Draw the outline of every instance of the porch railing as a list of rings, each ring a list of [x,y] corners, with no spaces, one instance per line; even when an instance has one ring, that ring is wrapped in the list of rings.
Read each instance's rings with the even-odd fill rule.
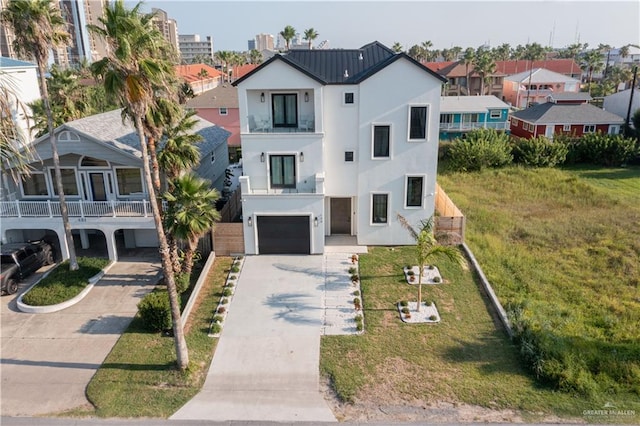
[[[67,204],[69,217],[78,217],[82,218],[95,217],[151,217],[152,213],[149,201],[144,200],[136,201],[113,201],[67,201]],[[0,201],[0,217],[61,217],[60,202],[48,200],[44,201],[17,201]]]
[[[477,129],[484,128],[500,130],[504,130],[508,129],[508,123],[502,122],[467,122],[463,123],[457,122],[459,123],[440,123],[440,130],[447,131],[460,131]]]

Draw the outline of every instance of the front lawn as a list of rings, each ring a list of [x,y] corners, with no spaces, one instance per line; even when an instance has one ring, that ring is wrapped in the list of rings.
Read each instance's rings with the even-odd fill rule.
[[[94,415],[102,417],[168,417],[193,397],[202,388],[218,339],[208,337],[209,325],[221,294],[232,259],[227,257],[217,257],[185,330],[190,360],[189,369],[183,373],[176,370],[174,342],[172,337],[165,337],[158,333],[147,332],[139,317],[135,318],[127,330],[118,341],[87,387],[87,397],[95,405],[95,411],[89,412],[78,411],[65,414]]]

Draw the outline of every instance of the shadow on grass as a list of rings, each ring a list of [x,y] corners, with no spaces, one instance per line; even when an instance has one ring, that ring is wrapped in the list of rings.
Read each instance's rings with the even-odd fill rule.
[[[450,362],[471,363],[478,363],[478,369],[487,374],[502,373],[522,374],[529,375],[520,361],[517,347],[509,342],[508,339],[502,336],[500,331],[496,331],[492,333],[479,336],[473,340],[451,339],[452,345],[445,349],[442,356]]]

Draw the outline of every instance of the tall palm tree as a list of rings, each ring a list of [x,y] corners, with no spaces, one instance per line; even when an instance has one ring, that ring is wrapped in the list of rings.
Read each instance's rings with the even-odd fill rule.
[[[228,80],[228,65],[232,57],[233,53],[234,52],[228,51],[217,51],[215,54],[216,59],[222,64],[223,78],[222,82],[224,83],[225,81],[225,77],[226,75],[226,80]]]
[[[174,81],[174,68],[172,63],[165,59],[166,48],[164,39],[152,23],[152,15],[140,13],[140,2],[130,10],[126,8],[123,0],[117,0],[106,7],[104,16],[99,18],[100,26],[90,25],[90,30],[105,40],[110,48],[106,57],[92,64],[92,72],[103,81],[107,94],[118,101],[126,110],[136,129],[141,149],[144,176],[158,238],[163,272],[169,295],[173,327],[174,340],[178,367],[182,370],[187,368],[189,361],[188,351],[181,321],[181,315],[172,263],[151,173],[148,150],[143,121],[155,97],[162,93],[169,95],[176,89],[171,86]]]
[[[255,49],[252,49],[249,53],[249,59],[251,64],[258,64],[262,63],[263,59],[263,57],[262,52],[259,51]]]
[[[6,7],[0,14],[0,20],[14,30],[15,37],[14,42],[14,48],[17,53],[25,57],[34,57],[37,65],[40,90],[47,118],[49,138],[51,148],[55,174],[55,185],[58,194],[62,219],[65,232],[65,238],[69,253],[69,264],[70,270],[77,270],[78,266],[61,175],[59,155],[54,130],[53,118],[46,80],[46,73],[49,54],[49,50],[53,47],[63,46],[69,42],[70,37],[65,28],[65,22],[61,16],[60,11],[51,0],[10,0]]]
[[[482,51],[477,53],[474,59],[473,63],[475,72],[479,75],[481,80],[481,84],[480,95],[485,95],[485,80],[491,76],[496,70],[496,64],[491,53],[488,51]]]
[[[523,58],[530,61],[529,68],[529,75],[527,91],[526,105],[528,108],[529,102],[531,89],[531,84],[533,69],[534,61],[543,59],[546,54],[546,49],[538,43],[534,43],[529,44],[525,45],[525,48]]]
[[[312,48],[312,43],[319,35],[319,34],[314,28],[310,28],[304,31],[304,40],[308,41],[309,50],[313,49]]]
[[[450,60],[454,61],[458,59],[459,55],[461,54],[463,50],[462,47],[458,46],[453,46],[450,50],[452,56]]]
[[[294,38],[296,33],[295,28],[290,25],[287,25],[280,33],[280,34],[283,38],[285,41],[285,45],[287,52],[289,49],[290,45],[290,41]]]
[[[177,124],[164,128],[164,144],[158,154],[158,162],[166,177],[169,191],[171,189],[171,182],[185,171],[189,171],[196,167],[200,161],[200,153],[196,145],[203,140],[202,136],[192,133],[197,122],[193,117],[196,113],[194,110],[184,114]]]
[[[402,44],[398,42],[394,42],[393,47],[392,45],[392,50],[397,53],[401,53],[404,50]]]
[[[17,183],[23,174],[28,176],[31,170],[29,162],[33,156],[29,135],[22,129],[17,124],[13,119],[14,115],[25,117],[28,128],[30,125],[29,110],[25,104],[21,102],[18,93],[18,88],[12,76],[0,71],[0,116],[0,168],[2,172],[7,174]]]
[[[582,70],[588,73],[588,89],[589,95],[591,92],[591,85],[592,79],[594,72],[600,72],[604,67],[602,60],[602,54],[597,50],[592,50],[587,52],[582,56],[580,64]]]
[[[177,238],[187,243],[182,270],[181,272],[189,276],[193,266],[195,252],[197,248],[198,240],[213,227],[214,223],[220,220],[220,214],[216,208],[216,201],[220,198],[217,190],[210,187],[210,182],[197,176],[192,172],[173,179],[173,189],[165,193],[164,197],[169,204],[166,216],[168,229]]]
[[[470,75],[469,66],[473,64],[475,56],[475,50],[469,46],[464,52],[464,55],[462,60],[465,67],[466,83],[467,95],[471,95]]]
[[[519,61],[524,58],[525,51],[525,47],[521,45],[516,46],[513,50],[512,48],[510,59],[514,60],[516,61],[515,66],[515,74],[518,74],[518,69]]]
[[[201,92],[204,92],[204,79],[209,76],[209,74],[207,70],[203,68],[201,68],[201,69],[197,74],[201,82]]]
[[[505,61],[509,60],[511,53],[511,47],[508,43],[504,43],[499,46],[491,50],[494,57],[494,60],[499,61]]]
[[[418,288],[417,311],[419,312],[422,299],[422,277],[425,266],[437,259],[446,258],[459,265],[463,270],[467,268],[465,259],[459,250],[453,247],[440,245],[436,239],[433,232],[434,221],[432,217],[426,220],[422,220],[417,228],[412,227],[405,217],[398,213],[397,217],[402,227],[405,228],[416,242],[416,258],[419,267],[418,280]]]

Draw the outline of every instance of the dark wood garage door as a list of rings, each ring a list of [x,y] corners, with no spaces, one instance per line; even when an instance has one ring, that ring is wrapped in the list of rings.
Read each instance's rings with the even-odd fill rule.
[[[257,216],[258,242],[259,254],[310,254],[310,229],[309,216]]]

